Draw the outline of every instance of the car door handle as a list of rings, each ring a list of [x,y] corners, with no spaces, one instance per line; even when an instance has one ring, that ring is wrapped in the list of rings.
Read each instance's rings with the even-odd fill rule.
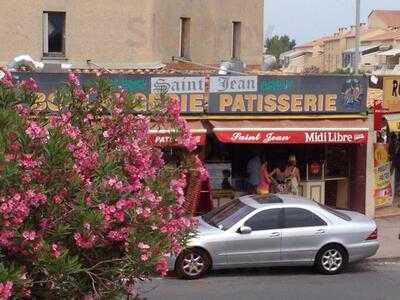
[[[282,234],[279,232],[274,232],[269,235],[271,237],[278,237]]]
[[[315,234],[318,235],[324,234],[326,232],[325,229],[319,229],[317,230],[316,230]]]

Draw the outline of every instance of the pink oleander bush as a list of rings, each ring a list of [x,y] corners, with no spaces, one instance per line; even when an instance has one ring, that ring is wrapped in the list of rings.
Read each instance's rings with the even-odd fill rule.
[[[100,77],[89,85],[83,87],[74,73],[69,74],[69,83],[57,92],[54,102],[60,111],[51,112],[35,109],[37,85],[32,79],[16,83],[7,71],[0,83],[0,299],[17,298],[66,299],[113,299],[122,296],[136,297],[138,282],[149,277],[155,272],[165,275],[167,271],[166,253],[179,252],[193,233],[195,222],[193,218],[187,216],[183,206],[185,201],[184,192],[186,184],[185,175],[190,168],[201,168],[201,164],[191,165],[183,160],[180,166],[166,162],[162,150],[153,144],[149,131],[153,126],[172,128],[172,140],[188,152],[196,148],[195,139],[191,136],[187,123],[180,115],[180,104],[162,95],[151,106],[145,114],[136,114],[133,109],[141,104],[139,99],[134,99],[122,90],[115,90],[108,81]],[[200,169],[201,174],[207,175],[204,169]]]

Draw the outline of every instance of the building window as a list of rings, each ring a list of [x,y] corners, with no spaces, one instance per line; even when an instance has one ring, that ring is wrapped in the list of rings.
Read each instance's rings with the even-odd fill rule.
[[[51,57],[58,56],[65,56],[65,12],[43,12],[43,55]]]
[[[190,27],[191,19],[189,18],[181,18],[181,26],[180,45],[180,57],[188,59],[190,59]]]
[[[242,23],[240,22],[233,22],[233,35],[232,54],[232,58],[235,59],[240,59],[241,41],[241,27]]]

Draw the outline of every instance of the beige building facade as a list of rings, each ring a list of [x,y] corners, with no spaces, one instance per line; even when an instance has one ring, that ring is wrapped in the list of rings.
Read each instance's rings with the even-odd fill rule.
[[[17,55],[27,54],[37,61],[59,61],[71,63],[75,68],[86,68],[88,60],[106,68],[128,68],[146,66],[150,68],[169,61],[173,57],[185,57],[195,62],[207,64],[217,64],[222,60],[227,60],[233,57],[240,59],[249,65],[262,63],[263,21],[263,0],[190,0],[83,0],[18,0],[18,1],[0,1],[0,65],[5,65]]]

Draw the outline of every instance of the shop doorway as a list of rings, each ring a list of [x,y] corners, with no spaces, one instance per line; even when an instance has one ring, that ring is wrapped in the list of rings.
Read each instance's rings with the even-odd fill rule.
[[[246,169],[247,164],[254,155],[259,154],[261,159],[268,162],[270,172],[283,164],[286,165],[289,155],[295,155],[301,176],[300,193],[303,196],[333,207],[348,209],[364,210],[365,194],[365,161],[364,145],[336,144],[282,144],[278,145],[250,144],[223,144],[211,135],[206,152],[206,163],[223,163],[225,169],[229,167],[231,176],[230,180],[236,196],[245,195],[247,191],[248,176]],[[220,189],[219,185],[213,184],[212,189]]]

